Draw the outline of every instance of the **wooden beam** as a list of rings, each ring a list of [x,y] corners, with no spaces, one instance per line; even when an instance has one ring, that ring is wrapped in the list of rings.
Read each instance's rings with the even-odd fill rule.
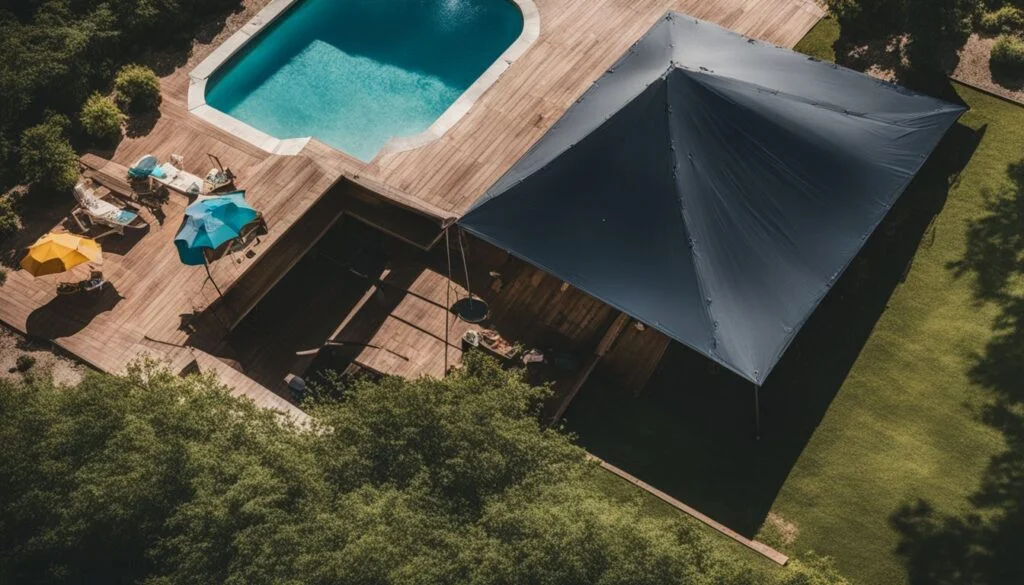
[[[552,418],[551,424],[561,419],[567,409],[601,359],[609,350],[630,321],[630,317],[621,311],[609,327],[597,345],[593,354],[587,361],[583,369],[574,381],[568,392],[561,402]]]
[[[621,334],[630,321],[630,317],[624,313],[620,312],[603,337],[595,350],[595,355],[602,357],[607,354],[611,347]]]
[[[780,565],[785,567],[789,557],[763,543],[745,537],[667,494],[603,460],[592,455],[587,455],[590,459],[597,461],[601,468],[646,491],[661,500],[735,541]]]

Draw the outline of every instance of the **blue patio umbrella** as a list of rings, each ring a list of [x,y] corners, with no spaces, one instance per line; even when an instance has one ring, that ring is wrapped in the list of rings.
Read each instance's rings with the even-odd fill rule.
[[[239,236],[243,227],[258,217],[258,213],[244,199],[244,190],[217,196],[201,197],[186,209],[182,224],[174,240],[181,262],[187,265],[206,265],[205,249],[212,250]]]

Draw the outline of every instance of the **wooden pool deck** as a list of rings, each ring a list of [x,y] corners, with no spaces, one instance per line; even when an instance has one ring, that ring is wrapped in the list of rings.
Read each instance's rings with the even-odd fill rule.
[[[352,196],[357,207],[332,208],[333,215],[346,212],[370,222],[388,202],[410,216],[384,228],[394,233],[416,229],[417,235],[405,238],[421,246],[429,245],[430,221],[438,225],[461,214],[530,147],[591,84],[667,10],[676,10],[782,46],[792,46],[822,17],[823,11],[811,0],[536,0],[542,18],[539,38],[441,139],[416,149],[380,156],[366,164],[313,140],[296,156],[274,156],[187,113],[188,72],[213,46],[206,46],[164,80],[160,116],[153,125],[122,141],[109,158],[125,166],[147,153],[165,161],[172,153],[184,156],[184,170],[202,176],[214,165],[206,156],[211,153],[237,174],[237,184],[267,219],[270,232],[249,249],[217,261],[211,269],[218,287],[239,303],[213,315],[221,321],[236,322],[286,273],[326,229],[305,217],[320,201]],[[114,287],[99,299],[55,297],[56,282],[84,277],[85,265],[65,275],[35,279],[13,268],[0,292],[0,320],[34,337],[48,339],[101,370],[119,372],[142,352],[157,355],[180,367],[191,357],[202,369],[221,369],[201,350],[180,351],[194,335],[191,316],[206,311],[219,297],[202,268],[181,266],[172,243],[187,201],[173,198],[155,216],[145,215],[151,226],[144,235],[104,238],[104,273]],[[26,229],[0,251],[6,264],[15,268],[20,250],[62,222],[74,202],[71,195],[29,220]],[[434,313],[420,310],[412,298],[390,315],[388,323],[436,335]],[[422,354],[401,367],[379,366],[402,374],[438,373],[436,342],[408,346],[406,350]],[[293,408],[266,388],[239,375],[231,383],[261,404],[286,409]],[[438,276],[425,273],[417,285],[436,292]],[[541,303],[535,290],[521,298]],[[369,337],[389,335],[389,324]],[[521,286],[537,288],[538,283],[526,278]]]

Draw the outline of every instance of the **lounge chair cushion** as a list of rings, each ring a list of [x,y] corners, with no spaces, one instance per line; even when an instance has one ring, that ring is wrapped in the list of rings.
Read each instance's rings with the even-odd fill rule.
[[[79,184],[75,188],[75,195],[80,205],[93,219],[109,223],[126,226],[132,223],[138,216],[136,213],[124,210],[108,202],[96,197],[93,191]]]
[[[124,210],[121,210],[111,216],[111,221],[123,225],[128,225],[135,221],[139,217],[136,213]]]
[[[132,167],[128,169],[128,174],[130,178],[137,179],[142,179],[148,176],[153,172],[157,165],[157,160],[155,156],[151,155],[145,155],[138,160]]]

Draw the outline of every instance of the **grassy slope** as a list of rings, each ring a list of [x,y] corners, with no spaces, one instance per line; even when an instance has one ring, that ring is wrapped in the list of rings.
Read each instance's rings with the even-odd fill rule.
[[[992,336],[997,307],[975,303],[973,274],[957,278],[949,266],[965,257],[969,225],[987,215],[983,192],[1007,187],[1007,168],[1024,154],[1024,109],[959,85],[956,92],[971,108],[961,122],[974,129],[986,127],[985,134],[950,194],[932,230],[918,251],[906,283],[898,287],[835,400],[778,494],[772,509],[800,527],[797,549],[813,549],[834,556],[843,572],[863,583],[903,583],[908,577],[896,549],[901,537],[889,522],[900,506],[920,497],[940,512],[956,516],[970,512],[969,498],[978,488],[990,457],[1006,448],[1002,436],[979,420],[978,412],[991,398],[987,390],[971,382],[970,371]],[[796,48],[821,58],[832,59],[831,41],[839,34],[833,21],[823,21]]]

